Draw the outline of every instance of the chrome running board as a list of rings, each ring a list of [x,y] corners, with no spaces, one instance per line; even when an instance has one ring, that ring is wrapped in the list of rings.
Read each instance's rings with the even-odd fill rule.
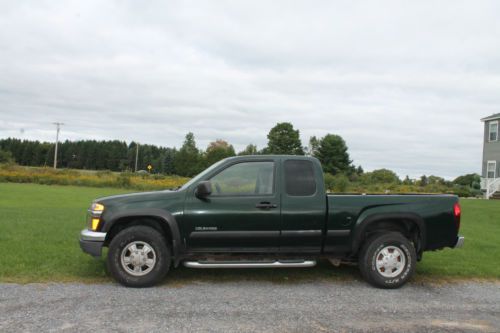
[[[316,265],[316,261],[312,260],[281,260],[276,261],[247,261],[249,262],[241,261],[187,261],[183,262],[183,266],[191,268],[290,268],[309,267],[313,267]]]

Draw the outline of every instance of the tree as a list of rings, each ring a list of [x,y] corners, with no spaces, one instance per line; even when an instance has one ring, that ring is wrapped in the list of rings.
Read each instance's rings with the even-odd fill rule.
[[[316,154],[314,156],[319,159],[323,167],[323,170],[334,175],[341,173],[348,173],[351,168],[351,161],[348,153],[348,149],[346,144],[342,137],[332,134],[328,134],[320,139]]]
[[[218,138],[216,141],[210,143],[205,153],[205,166],[209,166],[223,159],[228,157],[235,156],[235,151],[232,145],[225,141]]]
[[[244,155],[255,155],[259,154],[257,148],[257,146],[252,144],[250,144],[246,146],[246,148],[242,151],[237,154],[241,156]]]
[[[25,165],[32,165],[32,162],[36,147],[36,142],[26,141],[22,143],[24,147],[22,154],[20,164]]]
[[[0,163],[13,163],[14,160],[10,151],[5,151],[0,149]]]
[[[304,151],[301,143],[299,130],[294,130],[292,123],[284,122],[286,123],[279,123],[274,127],[270,131],[267,137],[268,139],[268,146],[264,149],[265,153],[270,154],[279,154],[300,155],[304,155]]]
[[[432,175],[428,177],[428,184],[433,185],[446,185],[447,183],[447,182],[444,178]]]
[[[162,172],[163,172],[170,175],[175,173],[174,161],[175,161],[177,153],[177,150],[174,148],[166,148],[163,157],[164,155],[163,159]]]
[[[366,172],[363,176],[365,183],[374,184],[397,184],[401,182],[399,178],[396,173],[390,170],[386,169],[379,169],[371,172]]]
[[[175,159],[174,164],[175,171],[177,175],[190,177],[193,176],[199,172],[201,168],[200,153],[195,143],[194,134],[190,132],[186,136],[183,145],[177,154]]]
[[[408,177],[410,176],[406,175],[405,179],[403,181],[403,185],[413,185],[413,180]]]
[[[468,174],[457,177],[454,181],[453,179],[453,184],[465,186],[473,187],[477,184],[481,184],[480,183],[481,180],[479,175],[477,174]]]
[[[429,183],[428,184],[428,179],[426,175],[422,175],[424,176],[421,176],[419,183],[420,186],[424,187],[428,185]]]
[[[320,139],[319,141],[316,136],[312,136],[309,141],[309,145],[307,148],[307,155],[310,156],[316,156],[319,148],[320,143]]]

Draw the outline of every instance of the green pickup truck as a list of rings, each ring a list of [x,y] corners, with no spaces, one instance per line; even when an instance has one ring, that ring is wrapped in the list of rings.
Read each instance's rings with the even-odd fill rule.
[[[424,251],[462,247],[465,238],[458,236],[461,212],[457,197],[450,195],[338,195],[326,194],[321,165],[316,158],[297,156],[271,156],[259,155],[227,158],[213,165],[176,190],[170,190],[113,196],[96,199],[88,211],[88,226],[80,233],[80,245],[83,251],[94,256],[101,256],[102,247],[108,247],[107,264],[109,272],[123,285],[134,287],[148,287],[162,281],[172,266],[176,267],[181,263],[190,268],[230,268],[313,267],[318,259],[328,259],[334,264],[357,262],[363,277],[374,286],[382,288],[397,288],[406,283],[414,273],[416,262],[421,260]]]

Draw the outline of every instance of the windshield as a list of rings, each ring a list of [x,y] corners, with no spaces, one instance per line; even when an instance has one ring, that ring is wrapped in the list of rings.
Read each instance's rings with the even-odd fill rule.
[[[197,182],[201,179],[207,174],[209,173],[220,165],[225,161],[225,159],[218,162],[217,162],[197,175],[195,176],[181,187],[180,186],[179,190],[184,190],[186,189],[193,184]]]

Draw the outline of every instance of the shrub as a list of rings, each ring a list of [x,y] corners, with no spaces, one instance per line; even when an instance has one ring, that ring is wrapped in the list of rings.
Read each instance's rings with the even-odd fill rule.
[[[325,173],[324,176],[325,189],[328,191],[331,191],[334,187],[334,178],[335,178],[332,174],[328,173]]]
[[[335,176],[334,185],[334,189],[337,191],[342,193],[347,191],[349,184],[349,180],[347,176],[343,174],[340,174]]]
[[[96,176],[100,178],[112,176],[113,174],[113,172],[109,170],[100,170],[95,173]]]
[[[131,176],[127,173],[120,173],[118,177],[117,176],[116,181],[118,185],[118,187],[129,188],[131,185]]]
[[[460,197],[472,197],[473,195],[470,187],[467,186],[457,185],[453,187],[453,193],[459,196]]]
[[[350,184],[349,179],[346,175],[342,174],[332,175],[328,173],[324,175],[325,185],[325,186],[327,190],[332,192],[343,193],[347,191],[349,187]]]
[[[401,182],[397,174],[390,170],[386,169],[378,169],[380,170],[375,170],[371,172],[367,172],[360,177],[362,183],[367,184],[398,184]]]

